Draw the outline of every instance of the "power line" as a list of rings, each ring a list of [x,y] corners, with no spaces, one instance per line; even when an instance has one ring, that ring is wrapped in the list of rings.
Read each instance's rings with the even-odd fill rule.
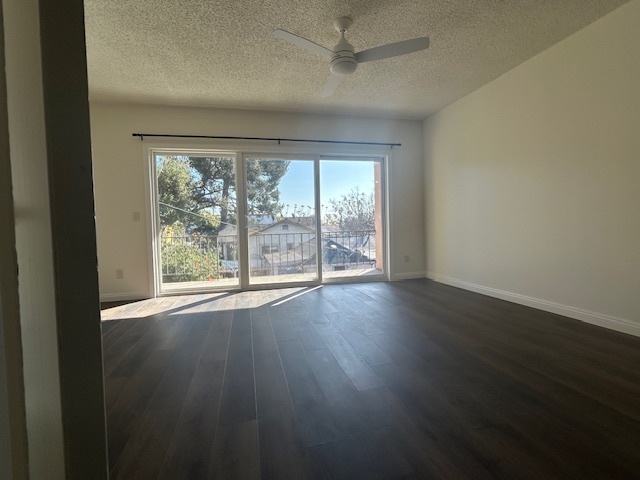
[[[175,206],[164,203],[159,201],[158,204],[176,210],[180,211],[184,213],[188,214],[202,218],[206,220],[214,226],[213,221],[209,218],[205,216],[192,212],[183,209]],[[228,225],[236,227],[236,225],[227,222],[219,221],[220,224]]]

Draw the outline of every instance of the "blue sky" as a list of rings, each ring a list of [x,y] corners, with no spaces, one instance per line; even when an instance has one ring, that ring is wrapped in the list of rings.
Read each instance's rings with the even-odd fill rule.
[[[374,161],[333,160],[321,160],[320,165],[321,204],[327,205],[329,200],[333,198],[339,199],[343,195],[347,194],[356,187],[362,192],[368,194],[374,191]],[[311,214],[314,202],[313,160],[292,160],[289,165],[288,171],[279,183],[280,201],[284,206],[284,213],[291,216],[295,205],[309,207],[304,209],[304,214]],[[156,162],[161,162],[163,155],[157,155]]]
[[[342,195],[349,193],[354,187],[359,187],[360,191],[367,193],[373,192],[374,186],[374,163],[370,161],[352,161],[338,160],[334,161],[322,160],[320,166],[321,204],[326,204],[330,198],[338,198]],[[290,206],[289,213],[293,210],[294,204],[314,207],[313,192],[314,185],[313,178],[313,161],[292,161],[286,174],[282,179],[279,186],[280,190],[280,200],[282,204]]]

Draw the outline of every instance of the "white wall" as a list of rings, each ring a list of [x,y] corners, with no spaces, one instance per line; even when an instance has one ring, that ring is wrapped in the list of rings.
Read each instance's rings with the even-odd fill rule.
[[[8,119],[15,219],[15,246],[17,253],[24,388],[30,478],[64,479],[65,475],[57,329],[55,297],[54,266],[51,227],[40,42],[39,5],[37,0],[3,0]]]
[[[390,164],[390,186],[392,234],[391,258],[393,275],[398,279],[424,275],[424,201],[422,135],[422,123],[417,121],[258,111],[124,105],[92,104],[91,113],[100,287],[103,300],[120,298],[145,296],[149,294],[148,264],[148,246],[144,222],[132,223],[132,211],[145,212],[145,161],[142,142],[130,134],[134,132],[211,135],[308,138],[402,143],[402,147],[393,149]],[[125,278],[117,281],[114,271],[119,268],[125,269]],[[404,263],[404,255],[410,255],[410,263]],[[166,145],[171,145],[172,140],[161,140]]]
[[[635,0],[427,119],[424,125],[428,273],[435,279],[640,335],[640,1]]]

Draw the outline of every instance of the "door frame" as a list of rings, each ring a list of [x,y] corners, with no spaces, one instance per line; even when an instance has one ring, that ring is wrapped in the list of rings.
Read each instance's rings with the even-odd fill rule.
[[[145,203],[146,243],[148,262],[148,281],[149,297],[211,292],[255,290],[281,288],[307,287],[328,284],[386,281],[391,279],[390,259],[391,242],[389,210],[389,165],[392,151],[387,147],[343,145],[338,144],[324,145],[322,151],[318,146],[288,145],[275,146],[270,142],[257,142],[251,145],[244,143],[224,143],[219,142],[197,143],[173,139],[169,142],[143,144],[144,171],[146,176],[145,187]],[[322,274],[321,214],[316,214],[317,248],[316,260],[318,275],[316,280],[297,282],[285,282],[250,285],[248,268],[249,264],[247,217],[246,157],[259,155],[265,158],[314,161],[315,210],[320,213],[320,160],[373,161],[380,162],[381,166],[382,211],[383,271],[381,275],[354,277],[324,278]],[[229,156],[235,158],[236,178],[239,282],[237,286],[210,287],[205,289],[187,289],[177,292],[161,292],[161,263],[159,243],[159,214],[158,210],[155,154],[212,154]]]

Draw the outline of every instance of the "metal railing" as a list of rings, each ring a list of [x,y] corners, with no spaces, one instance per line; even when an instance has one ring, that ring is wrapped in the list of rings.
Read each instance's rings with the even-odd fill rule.
[[[376,234],[375,230],[361,230],[357,231],[346,231],[326,232],[322,234],[322,250],[323,268],[330,270],[344,270],[375,265],[376,261]]]
[[[257,233],[249,237],[250,276],[280,275],[302,273],[311,273],[316,271],[316,244],[316,233],[293,233],[269,234]]]
[[[161,236],[162,283],[169,283],[195,281],[213,281],[238,276],[238,244],[237,235],[215,236],[195,234],[191,235],[173,235]],[[249,259],[251,276],[280,275],[303,273],[312,273],[316,271],[316,234],[312,232],[308,233],[292,233],[264,234],[259,232],[249,235]],[[324,271],[345,270],[376,265],[376,232],[372,229],[358,231],[334,231],[322,233],[322,265]]]
[[[170,235],[161,237],[161,249],[162,283],[169,283],[199,281],[211,281],[236,277],[238,273],[237,250],[237,235],[223,236],[191,235]]]

